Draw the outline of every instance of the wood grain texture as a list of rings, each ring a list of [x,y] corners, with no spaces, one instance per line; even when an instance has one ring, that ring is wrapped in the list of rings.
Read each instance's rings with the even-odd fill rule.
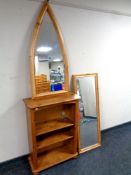
[[[24,99],[25,104],[28,110],[28,119],[30,120],[30,124],[28,124],[28,125],[30,136],[29,142],[31,142],[30,147],[31,145],[31,152],[29,160],[33,173],[36,174],[42,170],[43,170],[57,164],[69,159],[77,156],[78,154],[77,144],[78,138],[78,121],[77,117],[78,107],[78,99],[76,95],[72,94],[70,94],[64,98],[59,96],[52,99],[53,98],[43,99]]]
[[[36,108],[36,110],[39,110],[40,107],[51,105],[62,103],[66,103],[68,102],[70,103],[76,100],[78,100],[78,95],[70,93],[71,94],[69,94],[65,96],[58,96],[57,98],[57,96],[53,98],[48,98],[36,99],[28,98],[24,99],[24,102],[28,108]]]
[[[56,120],[52,120],[50,121],[41,123],[36,125],[36,136],[37,136],[48,133],[54,131],[69,127],[73,126],[74,124],[70,122],[72,121],[68,121]]]
[[[68,92],[69,88],[69,79],[68,66],[66,50],[64,46],[64,42],[63,38],[62,33],[59,26],[55,16],[51,7],[48,3],[48,1],[46,0],[43,4],[42,8],[41,9],[37,19],[36,22],[33,33],[32,38],[31,46],[30,51],[30,74],[31,80],[32,94],[32,98],[39,98],[45,96],[54,96],[55,94],[55,92],[45,92],[37,94],[36,92],[35,75],[35,56],[36,44],[40,30],[43,20],[44,22],[44,17],[46,13],[48,14],[53,24],[54,28],[56,32],[60,47],[63,58],[64,64],[64,81],[65,79],[64,85],[65,89],[59,92],[58,90],[57,94],[59,93],[63,93],[63,94]]]
[[[74,137],[70,135],[65,133],[62,133],[58,134],[53,134],[50,136],[46,137],[40,141],[37,142],[37,150],[39,151],[41,149],[47,148],[58,143],[69,140],[73,138]]]
[[[56,149],[51,151],[44,154],[44,156],[42,155],[38,157],[38,166],[37,170],[36,167],[35,169],[31,161],[31,160],[30,158],[30,163],[32,170],[34,174],[39,172],[50,167],[60,163],[69,159],[76,157],[79,154],[77,153],[73,154],[67,151],[68,150],[66,145],[65,147],[59,148]]]
[[[30,74],[31,80],[32,94],[32,98],[36,97],[36,93],[35,78],[35,52],[36,44],[38,36],[40,29],[41,24],[43,19],[43,17],[45,14],[47,10],[47,2],[46,0],[43,4],[43,5],[37,18],[37,19],[34,29],[32,37],[31,47],[30,50],[30,57],[29,55],[30,63]]]
[[[27,109],[28,113],[27,113],[28,115],[27,116],[28,120],[27,118],[28,124],[28,137],[30,149],[30,157],[32,161],[35,168],[37,168],[37,164],[38,166],[37,161],[37,144],[35,134],[36,136],[36,129],[34,119],[35,117],[34,110],[31,110]]]
[[[79,120],[78,129],[78,147],[79,153],[83,153],[87,151],[89,151],[98,147],[101,146],[101,138],[100,123],[100,116],[99,101],[99,95],[98,80],[98,74],[96,73],[92,73],[88,74],[76,74],[72,75],[73,87],[73,92],[76,93],[77,93],[77,78],[88,77],[94,77],[95,81],[95,85],[96,101],[96,105],[97,121],[97,136],[98,140],[96,144],[81,149],[80,146],[80,122]],[[80,112],[78,110],[77,115],[81,116],[80,115]]]
[[[27,109],[28,123],[29,140],[30,148],[30,154],[29,159],[30,165],[34,174],[38,174],[41,171],[64,161],[77,156],[78,154],[77,144],[78,138],[78,123],[77,119],[78,105],[78,96],[75,94],[69,92],[69,83],[68,66],[66,50],[65,50],[63,37],[54,14],[47,0],[45,1],[41,9],[37,19],[32,37],[32,41],[30,51],[30,72],[32,87],[32,98],[27,98],[23,100]],[[65,88],[63,90],[55,92],[45,92],[37,94],[36,91],[36,81],[37,85],[38,93],[42,89],[48,90],[47,85],[47,80],[45,76],[44,76],[43,80],[46,81],[46,85],[41,84],[41,81],[39,77],[35,77],[35,50],[36,44],[40,30],[41,25],[44,19],[46,13],[48,14],[51,20],[56,31],[60,47],[64,61]]]
[[[92,145],[82,149],[80,149],[80,153],[84,153],[91,150],[95,149],[101,146],[101,144],[99,143]]]

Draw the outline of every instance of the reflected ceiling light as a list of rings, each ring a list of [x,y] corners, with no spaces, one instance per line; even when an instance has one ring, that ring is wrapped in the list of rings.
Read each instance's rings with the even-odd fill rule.
[[[54,59],[53,62],[60,62],[62,60],[58,58],[56,59]]]
[[[52,50],[52,48],[47,46],[41,46],[43,47],[39,47],[37,50],[37,52],[48,52]]]

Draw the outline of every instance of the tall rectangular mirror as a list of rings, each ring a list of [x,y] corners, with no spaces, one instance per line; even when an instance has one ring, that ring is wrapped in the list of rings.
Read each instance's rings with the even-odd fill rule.
[[[98,147],[101,146],[101,141],[100,122],[99,102],[98,85],[98,77],[97,73],[93,73],[95,74],[87,74],[73,75],[73,85],[74,91],[79,97],[79,134],[78,132],[79,138],[79,152],[82,153]]]

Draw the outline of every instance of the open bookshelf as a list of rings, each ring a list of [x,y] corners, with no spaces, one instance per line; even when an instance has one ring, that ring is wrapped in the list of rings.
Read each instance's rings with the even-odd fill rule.
[[[61,148],[57,148],[50,151],[40,155],[39,157],[38,155],[38,168],[36,169],[34,169],[33,162],[32,163],[31,159],[29,159],[31,166],[32,170],[33,168],[34,174],[38,174],[38,172],[43,171],[41,170],[46,169],[53,166],[58,164],[64,161],[68,160],[77,156],[79,154],[75,153],[74,154],[67,151],[67,146],[66,146]]]
[[[39,173],[40,171],[72,158],[77,156],[78,152],[77,151],[77,131],[78,125],[77,127],[78,122],[77,115],[78,106],[78,102],[77,98],[73,95],[72,94],[66,97],[63,97],[63,100],[60,98],[55,97],[53,100],[47,103],[46,102],[47,99],[34,99],[36,100],[30,99],[24,99],[25,104],[27,109],[28,128],[30,149],[30,153],[29,160],[32,170],[32,171],[35,175]]]

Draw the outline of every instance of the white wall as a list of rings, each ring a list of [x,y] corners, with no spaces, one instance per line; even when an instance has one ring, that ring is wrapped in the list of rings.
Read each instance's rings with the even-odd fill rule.
[[[29,74],[29,63],[28,58],[31,39],[31,34],[33,29],[34,23],[38,9],[40,4],[36,2],[23,0],[0,0],[0,162],[1,162],[20,156],[24,155],[28,153],[27,127],[25,108],[22,99],[31,95],[29,81],[30,81]]]
[[[38,72],[37,70],[36,75],[40,75],[43,74],[47,75],[47,80],[50,80],[50,76],[49,67],[49,62],[47,61],[43,61],[45,62],[38,62]]]
[[[100,98],[101,120],[102,129],[108,128],[131,120],[131,80],[129,75],[131,74],[130,63],[131,51],[130,53],[131,30],[131,18],[89,11],[58,6],[53,6],[57,18],[62,29],[69,58],[70,75],[77,73],[85,73],[98,72],[99,76]],[[30,96],[29,75],[29,64],[28,60],[30,41],[36,15],[40,6],[40,2],[21,0],[0,0],[0,19],[1,23],[0,32],[0,90],[0,162],[8,160],[28,153],[27,129],[26,120],[26,115],[24,106],[22,99]]]
[[[110,11],[114,13],[119,13],[130,14],[131,16],[131,1],[129,0],[51,0],[51,2],[55,4],[59,4],[67,6],[76,7],[87,9],[95,9],[105,11]]]
[[[90,73],[97,72],[99,76],[99,86],[100,100],[101,122],[101,128],[104,129],[112,127],[126,122],[131,121],[131,80],[130,76],[131,72],[130,66],[131,54],[130,48],[131,34],[131,17],[120,16],[116,15],[78,9],[59,6],[53,6],[57,18],[63,32],[64,37],[66,45],[68,52],[70,72],[70,77],[72,74],[85,73]]]

